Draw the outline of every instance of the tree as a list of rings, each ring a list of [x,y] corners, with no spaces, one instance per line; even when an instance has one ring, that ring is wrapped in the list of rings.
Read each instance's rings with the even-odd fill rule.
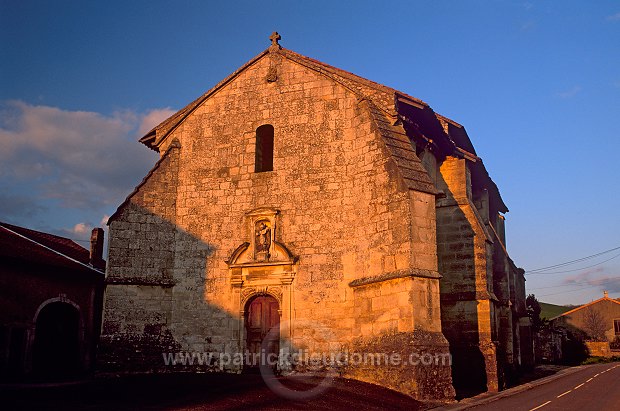
[[[599,311],[594,309],[591,306],[590,309],[585,310],[584,317],[584,328],[587,334],[589,339],[593,341],[606,341],[605,333],[606,329],[605,322],[602,316]]]
[[[542,325],[542,321],[540,317],[541,309],[540,303],[537,299],[534,294],[529,294],[526,299],[526,306],[527,312],[531,322],[533,330],[535,331],[539,330]]]

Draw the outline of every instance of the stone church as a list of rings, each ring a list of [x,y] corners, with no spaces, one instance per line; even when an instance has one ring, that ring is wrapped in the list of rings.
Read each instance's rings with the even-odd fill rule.
[[[498,390],[532,359],[531,337],[525,307],[524,274],[509,257],[505,247],[504,215],[508,210],[462,125],[434,112],[424,101],[281,47],[274,32],[271,46],[190,104],[154,128],[139,141],[161,155],[150,172],[109,219],[110,238],[103,328],[99,355],[100,369],[114,371],[175,371],[161,359],[165,353],[196,352],[223,354],[256,353],[270,334],[268,352],[371,353],[397,354],[402,363],[360,361],[340,363],[340,375],[383,385],[421,399],[451,399],[458,390]],[[226,363],[216,356],[204,364],[185,365],[185,369],[241,371],[250,364]],[[450,353],[451,361],[436,361]]]

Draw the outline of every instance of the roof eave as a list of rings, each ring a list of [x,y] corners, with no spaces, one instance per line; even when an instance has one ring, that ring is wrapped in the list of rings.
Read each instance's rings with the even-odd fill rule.
[[[139,142],[143,144],[149,148],[155,151],[159,152],[158,147],[154,144],[156,140],[156,129],[153,129],[153,130],[143,137],[139,139]]]
[[[588,307],[598,303],[602,301],[609,301],[620,305],[620,302],[608,297],[603,297],[591,302],[575,308],[559,315],[550,319],[550,321],[557,319],[561,317],[566,316],[582,309],[584,309]]]
[[[78,267],[87,269],[98,274],[104,275],[104,272],[100,270],[89,264],[86,264],[55,249],[39,242],[25,235],[15,231],[5,226],[1,225],[0,224],[0,228],[8,232],[12,235],[19,237],[26,240],[39,247],[49,251],[65,259],[74,265]]]

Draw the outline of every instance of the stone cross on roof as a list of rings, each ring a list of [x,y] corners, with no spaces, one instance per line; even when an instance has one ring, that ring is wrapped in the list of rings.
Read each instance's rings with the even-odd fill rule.
[[[278,33],[274,31],[269,38],[271,41],[272,42],[271,47],[280,48],[280,46],[278,42],[281,38],[281,37]]]

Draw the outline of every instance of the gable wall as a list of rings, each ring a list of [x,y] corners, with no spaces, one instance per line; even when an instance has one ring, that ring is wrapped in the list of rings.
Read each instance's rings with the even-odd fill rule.
[[[386,156],[381,142],[374,133],[370,118],[350,91],[313,71],[284,59],[279,64],[277,82],[269,83],[265,80],[270,65],[278,62],[264,58],[252,66],[201,105],[171,136],[181,141],[177,225],[203,241],[214,243],[214,252],[204,272],[196,272],[195,267],[176,267],[174,276],[182,280],[198,276],[206,278],[204,290],[175,288],[176,298],[186,301],[195,299],[195,306],[188,305],[186,310],[193,311],[207,301],[227,312],[238,312],[230,293],[229,272],[225,260],[242,242],[250,240],[244,213],[262,206],[274,207],[281,212],[275,238],[300,257],[295,286],[294,311],[298,318],[322,319],[333,328],[342,327],[342,335],[351,335],[355,326],[352,316],[342,310],[347,304],[352,311],[352,301],[347,283],[362,276],[375,275],[409,266],[411,257],[408,225],[401,223],[409,218],[409,193],[399,191],[397,176],[388,174]],[[254,173],[255,129],[262,124],[272,124],[275,130],[274,172]],[[174,327],[196,327],[186,321],[187,315],[178,311]]]
[[[354,279],[413,268],[437,271],[434,218],[434,198],[426,194],[412,195],[402,183],[368,114],[354,94],[327,78],[290,61],[264,58],[255,63],[201,104],[165,140],[160,149],[164,153],[173,140],[179,140],[181,149],[174,149],[112,222],[108,273],[118,284],[108,287],[106,318],[110,336],[170,331],[182,349],[222,351],[232,349],[240,309],[232,296],[229,270],[225,261],[241,243],[250,240],[244,213],[265,205],[281,210],[275,238],[299,257],[292,308],[295,318],[319,320],[333,330],[337,341],[384,331],[387,326],[369,327],[355,315],[353,293],[348,283]],[[423,310],[409,309],[401,328],[410,332],[416,315],[434,331],[439,330],[437,281],[430,289],[426,283],[402,288],[403,296],[393,298],[410,307],[413,301],[423,302]],[[254,144],[256,127],[271,123],[275,130],[274,172],[254,173]],[[271,63],[278,65],[278,80],[271,84],[265,80]],[[370,321],[382,321],[383,308],[378,297]],[[123,284],[123,279],[146,278],[145,284]]]

